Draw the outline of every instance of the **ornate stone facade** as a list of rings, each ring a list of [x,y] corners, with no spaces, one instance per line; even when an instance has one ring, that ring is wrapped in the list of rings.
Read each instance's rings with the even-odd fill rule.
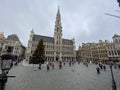
[[[74,57],[76,57],[75,52],[75,41],[74,39],[68,40],[70,39],[62,39],[62,31],[61,18],[60,11],[58,7],[58,9],[55,23],[54,35],[55,36],[51,37],[40,35],[36,35],[32,29],[28,43],[28,46],[26,52],[26,60],[29,60],[30,58],[30,57],[36,48],[38,43],[38,40],[42,38],[44,43],[45,48],[45,52],[46,60],[49,60],[54,61],[52,60],[56,61],[54,60],[61,61],[73,60],[77,59]]]
[[[2,53],[2,48],[5,42],[6,42],[6,38],[4,36],[3,32],[0,32],[0,56]]]
[[[5,53],[9,46],[10,47],[12,48],[12,54],[13,54],[20,58],[21,59],[25,58],[24,57],[25,52],[25,48],[20,41],[17,35],[15,34],[11,34],[13,35],[9,35],[5,40],[4,44],[2,45],[2,49],[1,54]]]
[[[114,43],[110,43],[108,46],[107,44],[107,48],[109,60],[115,60],[120,61],[120,35],[114,34],[113,38],[112,36],[113,42]]]
[[[108,42],[107,40],[103,41],[101,40],[97,43],[86,43],[82,44],[82,47],[81,45],[78,51],[79,52],[77,57],[82,57],[78,59],[84,60],[87,61],[93,60],[91,61],[107,61],[111,60],[116,61],[120,61],[120,35],[114,34],[112,38],[113,40],[113,42]]]

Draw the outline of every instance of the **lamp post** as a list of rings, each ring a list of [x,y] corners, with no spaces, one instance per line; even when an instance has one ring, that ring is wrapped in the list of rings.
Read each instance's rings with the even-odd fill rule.
[[[112,90],[117,90],[116,85],[115,79],[114,78],[112,69],[112,65],[110,65],[110,69],[112,78]]]
[[[3,54],[1,57],[1,67],[2,73],[0,75],[0,90],[4,90],[5,83],[7,83],[7,81],[8,77],[14,77],[16,76],[7,76],[8,73],[12,66],[13,60],[12,62],[13,58],[13,56],[10,52],[12,51],[9,49],[8,48],[7,53]]]

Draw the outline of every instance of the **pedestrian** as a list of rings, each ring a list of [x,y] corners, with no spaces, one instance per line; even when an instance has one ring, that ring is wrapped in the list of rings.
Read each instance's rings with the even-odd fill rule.
[[[52,62],[50,62],[50,67],[52,64]]]
[[[78,64],[80,64],[80,61],[78,61]]]
[[[65,63],[64,61],[64,65],[65,67]]]
[[[102,70],[103,69],[103,65],[101,64],[99,64],[100,69]]]
[[[69,66],[71,66],[71,62],[69,62]]]
[[[117,64],[115,62],[114,67],[116,70],[117,68]]]
[[[120,69],[120,64],[118,64],[118,68]]]
[[[60,62],[59,65],[59,69],[63,68],[62,67],[62,62]]]
[[[41,69],[41,63],[39,63],[39,69]]]
[[[106,71],[106,66],[104,64],[103,67],[104,71]]]
[[[14,65],[17,66],[17,61],[15,61]]]
[[[72,65],[74,65],[74,62],[72,60]]]
[[[54,63],[52,63],[52,69],[54,69]]]
[[[97,74],[100,74],[100,68],[98,67],[95,69],[97,70]]]
[[[88,67],[88,63],[86,63],[86,67]]]
[[[47,64],[47,72],[49,69],[49,64]]]

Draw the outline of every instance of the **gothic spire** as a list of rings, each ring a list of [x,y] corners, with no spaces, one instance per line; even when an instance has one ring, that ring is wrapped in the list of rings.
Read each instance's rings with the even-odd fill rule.
[[[58,5],[57,17],[60,17],[60,7]]]
[[[58,9],[56,17],[56,22],[55,22],[57,26],[60,25],[61,27],[61,18],[60,11],[60,7],[58,5]]]
[[[59,34],[62,34],[62,29],[61,20],[60,9],[58,5],[58,10],[56,15],[55,28],[55,32],[59,32]]]

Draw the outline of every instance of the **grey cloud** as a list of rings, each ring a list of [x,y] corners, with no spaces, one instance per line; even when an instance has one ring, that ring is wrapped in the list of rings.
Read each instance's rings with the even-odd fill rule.
[[[120,14],[113,10],[118,10],[120,9],[118,6],[117,2],[113,0],[89,0],[91,1],[85,0],[33,0],[7,0],[2,0],[0,4],[0,31],[3,31],[5,34],[5,36],[10,35],[8,34],[14,33],[18,35],[23,43],[23,44],[27,46],[28,41],[30,32],[33,27],[35,33],[49,36],[53,36],[54,32],[54,28],[57,10],[59,5],[60,7],[63,30],[63,38],[67,38],[70,39],[74,37],[76,42],[76,46],[77,46],[83,42],[91,42],[96,41],[94,42],[98,42],[99,39],[105,40],[103,39],[112,40],[113,33],[118,33],[119,35],[119,31],[120,25],[119,27],[120,19],[108,16],[107,16],[103,13],[112,13],[118,15],[120,15]]]

